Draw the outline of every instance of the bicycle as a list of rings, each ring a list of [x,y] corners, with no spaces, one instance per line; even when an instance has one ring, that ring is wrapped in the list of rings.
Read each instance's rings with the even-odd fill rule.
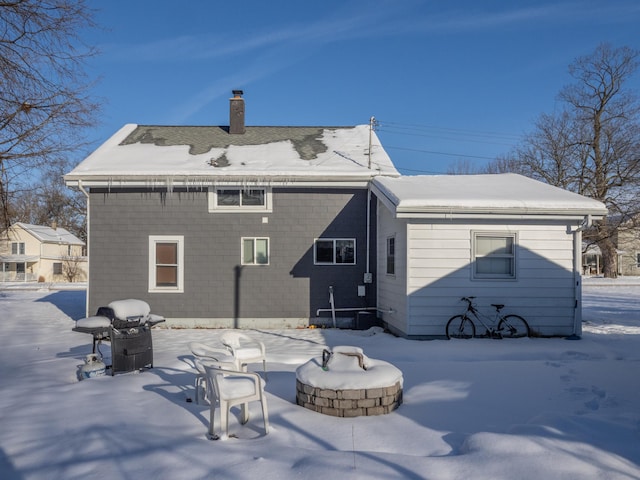
[[[458,338],[468,339],[476,336],[476,327],[471,315],[484,327],[486,331],[483,337],[496,338],[517,338],[528,337],[530,332],[529,326],[525,319],[518,315],[510,314],[504,316],[501,312],[505,305],[503,304],[490,304],[496,311],[493,319],[487,315],[481,313],[477,308],[473,301],[476,298],[472,296],[469,297],[462,297],[461,300],[467,302],[467,309],[463,314],[454,316],[449,319],[446,325],[446,333],[447,339]]]

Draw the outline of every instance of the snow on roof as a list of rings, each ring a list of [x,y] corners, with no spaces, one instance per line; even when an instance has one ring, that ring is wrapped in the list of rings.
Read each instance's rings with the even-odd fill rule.
[[[60,227],[53,228],[53,227],[29,224],[18,222],[12,226],[18,226],[32,235],[41,242],[48,243],[59,243],[75,245],[84,245],[85,243],[67,230]]]
[[[375,175],[399,175],[376,135],[371,131],[372,153],[369,169],[369,125],[347,127],[246,127],[245,134],[228,134],[228,127],[210,126],[140,126],[131,123],[121,129],[64,177],[68,184],[74,184],[79,180],[139,180],[153,178],[184,178],[214,180],[246,178],[290,178],[315,180],[323,178],[332,179],[353,178],[367,180]]]
[[[399,216],[407,216],[423,214],[452,214],[461,213],[484,214],[509,214],[526,215],[543,214],[604,216],[607,212],[605,205],[598,201],[516,174],[462,175],[408,176],[397,178],[376,177],[373,181],[374,192]]]

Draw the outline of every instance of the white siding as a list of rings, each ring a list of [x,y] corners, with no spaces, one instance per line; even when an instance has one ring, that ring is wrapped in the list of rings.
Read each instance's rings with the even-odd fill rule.
[[[563,223],[547,224],[534,223],[512,224],[502,224],[495,221],[454,223],[410,220],[407,227],[408,269],[408,306],[405,334],[411,336],[443,336],[447,319],[464,310],[464,304],[458,300],[463,296],[476,296],[481,310],[487,313],[493,311],[490,303],[502,303],[506,305],[504,312],[519,314],[526,318],[534,332],[543,335],[567,335],[572,333],[575,307],[575,284],[573,268],[573,235],[567,232],[567,225]],[[516,280],[484,280],[472,279],[472,236],[474,231],[485,232],[516,233],[517,237],[516,258]],[[383,231],[388,223],[384,217],[378,230]],[[397,241],[398,248],[402,242]]]
[[[378,202],[377,231],[377,247],[378,251],[377,260],[377,298],[379,310],[378,315],[382,320],[386,322],[389,328],[396,333],[403,334],[407,331],[407,274],[406,221],[394,219],[389,211],[382,203]],[[395,275],[386,275],[386,242],[388,237],[395,234]]]

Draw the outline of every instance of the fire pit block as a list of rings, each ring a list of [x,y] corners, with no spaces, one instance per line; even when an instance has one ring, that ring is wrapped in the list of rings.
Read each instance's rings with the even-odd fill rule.
[[[325,414],[340,417],[351,417],[387,414],[396,409],[402,402],[403,375],[400,370],[388,362],[367,358],[359,347],[342,346],[326,352],[322,357],[314,358],[296,369],[296,403],[308,409]]]

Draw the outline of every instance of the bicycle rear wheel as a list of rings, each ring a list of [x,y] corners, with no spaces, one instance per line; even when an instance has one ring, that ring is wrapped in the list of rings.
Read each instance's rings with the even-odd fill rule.
[[[497,331],[501,334],[503,338],[520,338],[529,336],[529,327],[526,321],[521,317],[517,315],[508,315],[503,317],[498,324]]]
[[[446,334],[448,339],[464,339],[473,338],[475,335],[475,327],[472,321],[466,316],[458,315],[450,318],[446,326]]]

